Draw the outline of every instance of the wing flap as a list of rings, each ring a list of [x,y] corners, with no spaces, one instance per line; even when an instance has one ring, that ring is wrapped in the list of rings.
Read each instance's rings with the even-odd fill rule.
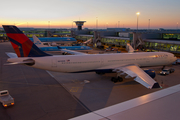
[[[121,71],[122,71],[132,77],[135,77],[134,80],[146,87],[151,89],[154,88],[158,88],[160,87],[159,84],[146,73],[140,68],[136,65],[125,65],[127,66],[122,66],[118,68],[116,68],[116,70],[119,69]]]
[[[149,84],[144,81],[139,77],[137,76],[134,80],[139,83],[148,88],[149,88]]]

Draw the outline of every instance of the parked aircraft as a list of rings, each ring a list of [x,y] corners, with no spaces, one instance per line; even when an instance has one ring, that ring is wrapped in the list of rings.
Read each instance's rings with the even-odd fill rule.
[[[72,50],[85,51],[91,50],[93,49],[87,46],[47,46],[42,43],[34,34],[33,36],[33,40],[35,45],[38,47],[43,51],[60,51],[62,49]]]
[[[128,43],[127,42],[126,49],[129,53],[133,53],[135,51],[133,47]]]
[[[69,44],[73,43],[77,41],[75,38],[65,37],[41,37],[39,38],[41,42],[46,43],[48,45],[49,44],[53,46],[60,45]],[[34,42],[33,39],[34,38],[29,38],[30,40]]]
[[[8,64],[23,64],[27,65],[31,67],[47,70],[61,72],[69,72],[73,73],[86,72],[117,72],[117,77],[113,77],[112,80],[117,80],[122,81],[121,75],[126,75],[125,79],[126,78],[132,77],[136,81],[148,88],[158,88],[160,87],[158,83],[151,78],[148,74],[143,71],[140,67],[153,66],[162,66],[171,64],[177,59],[173,54],[166,52],[147,52],[129,53],[125,53],[103,54],[89,54],[69,55],[65,56],[59,55],[50,55],[40,50],[33,42],[29,40],[30,39],[21,32],[16,26],[4,25],[3,26],[5,31],[17,55],[17,56],[10,54],[6,53],[12,58],[10,58],[6,61],[11,63]]]

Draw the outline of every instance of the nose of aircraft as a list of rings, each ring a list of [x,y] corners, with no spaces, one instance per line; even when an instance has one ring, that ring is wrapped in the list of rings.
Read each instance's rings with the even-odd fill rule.
[[[177,59],[177,58],[174,54],[170,53],[169,54],[169,62],[172,63],[176,61]]]

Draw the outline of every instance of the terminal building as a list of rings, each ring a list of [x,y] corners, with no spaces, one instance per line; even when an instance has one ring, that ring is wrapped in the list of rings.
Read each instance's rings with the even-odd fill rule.
[[[126,45],[126,43],[130,43],[135,49],[140,49],[144,51],[165,51],[175,53],[180,53],[180,30],[167,30],[163,29],[151,30],[135,30],[127,28],[123,28],[119,29],[115,28],[110,28],[112,29],[102,30],[89,30],[75,31],[71,31],[71,36],[77,38],[75,39],[85,41],[91,38],[94,40],[92,40],[93,44],[102,43],[99,45],[103,46],[118,47],[125,47]]]

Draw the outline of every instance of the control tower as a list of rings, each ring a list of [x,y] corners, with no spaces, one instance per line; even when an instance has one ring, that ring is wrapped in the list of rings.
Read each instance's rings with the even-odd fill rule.
[[[74,21],[78,27],[77,29],[80,30],[82,30],[82,27],[84,23],[85,22],[87,21]]]

